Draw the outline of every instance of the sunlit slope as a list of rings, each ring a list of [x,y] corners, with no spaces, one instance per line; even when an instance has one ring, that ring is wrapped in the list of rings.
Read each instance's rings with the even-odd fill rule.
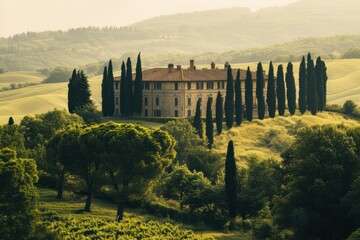
[[[12,116],[17,124],[22,118],[22,117],[28,114],[32,115],[46,112],[55,108],[60,109],[67,109],[67,94],[68,90],[67,83],[56,83],[52,84],[43,84],[10,91],[0,92],[0,124],[8,121],[9,116]],[[91,85],[92,98],[96,105],[100,106],[101,100],[101,76],[89,79],[90,87]]]
[[[0,75],[0,88],[3,87],[8,86],[12,83],[16,84],[19,83],[37,83],[41,82],[44,78],[42,75],[37,72],[33,71],[25,71],[23,72],[20,71],[16,72],[8,72],[1,74]]]

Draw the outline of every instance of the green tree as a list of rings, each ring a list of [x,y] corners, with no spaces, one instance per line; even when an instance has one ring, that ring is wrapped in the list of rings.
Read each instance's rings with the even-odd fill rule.
[[[359,158],[355,153],[355,145],[353,140],[346,132],[343,127],[329,126],[318,126],[308,127],[298,132],[294,144],[283,154],[284,160],[284,170],[286,174],[282,196],[274,200],[275,206],[273,210],[276,223],[285,228],[293,227],[295,236],[295,239],[345,239],[354,229],[348,229],[352,224],[353,219],[349,215],[349,208],[343,207],[342,202],[347,193],[351,190],[352,185],[355,179],[359,176],[360,166]]]
[[[13,125],[14,124],[14,120],[13,120],[12,116],[10,116],[8,121],[8,125]]]
[[[227,69],[227,83],[226,87],[225,106],[225,114],[226,124],[228,129],[232,128],[233,124],[234,116],[234,84],[231,66],[229,65]]]
[[[307,74],[306,73],[307,79],[307,109],[310,110],[312,105],[313,98],[314,97],[309,95],[312,94],[313,89],[312,91],[313,86],[312,81],[313,83],[312,76],[314,69],[314,63],[311,56],[310,51],[307,56],[307,66],[306,70]]]
[[[312,68],[313,69],[311,73],[310,78],[308,78],[308,83],[310,91],[308,93],[308,104],[310,104],[309,107],[312,115],[316,115],[318,110],[318,101],[317,90],[316,77],[315,70],[316,69]],[[313,67],[313,64],[312,65]]]
[[[351,114],[356,110],[357,106],[352,100],[347,100],[343,105],[343,110],[345,114]]]
[[[110,60],[108,66],[108,72],[107,77],[108,81],[107,88],[107,105],[108,111],[107,109],[108,116],[113,116],[114,114],[115,106],[114,93],[114,80],[113,71],[112,60]]]
[[[105,65],[103,73],[102,88],[102,112],[105,117],[109,116],[108,109],[108,91],[107,91],[109,83],[108,78],[109,80],[108,75],[107,67]]]
[[[132,70],[132,65],[130,57],[127,59],[126,68],[126,76],[125,93],[126,115],[130,117],[133,113],[133,89]]]
[[[8,125],[0,125],[0,149],[8,147],[16,151],[19,157],[25,157],[27,153],[25,146],[25,142],[24,135],[20,126],[16,124],[10,125],[6,124]]]
[[[29,239],[34,234],[36,222],[36,212],[38,196],[34,185],[38,180],[35,160],[16,158],[16,152],[8,148],[5,148],[0,151],[0,189],[0,239]]]
[[[212,148],[213,140],[213,126],[212,109],[212,97],[209,97],[207,103],[206,120],[206,134],[208,142],[208,146],[210,150]]]
[[[242,121],[243,110],[242,101],[242,93],[240,75],[240,70],[238,70],[235,82],[235,108],[236,122],[237,126],[241,125]]]
[[[75,68],[72,75],[70,79],[68,86],[68,108],[70,113],[74,113],[75,109],[86,105],[92,102],[90,99],[91,94],[90,92],[89,85],[87,77],[82,70],[78,70],[77,73]]]
[[[289,62],[287,66],[286,76],[285,81],[286,81],[287,95],[288,108],[291,115],[294,115],[296,110],[296,89],[294,76],[293,71],[293,66],[291,62]]]
[[[123,60],[121,67],[121,71],[120,88],[120,111],[121,115],[125,115],[127,111],[126,109],[127,105],[126,99],[126,83],[127,79],[126,74],[126,69],[124,61]]]
[[[324,103],[324,107],[326,106],[327,98],[327,82],[328,78],[327,73],[327,68],[325,63],[323,60],[323,84],[324,84],[323,88],[324,94],[323,93],[324,98],[323,103]]]
[[[253,84],[252,75],[250,69],[250,67],[248,67],[247,70],[245,84],[245,98],[246,114],[247,120],[251,122],[253,118]]]
[[[99,123],[102,121],[101,117],[102,115],[100,111],[98,110],[94,104],[95,103],[91,103],[79,108],[78,107],[75,111],[75,113],[81,117],[83,119],[84,123],[89,124]]]
[[[200,138],[204,137],[203,136],[202,122],[201,113],[201,98],[199,98],[197,102],[195,115],[194,117],[193,124],[192,124]]]
[[[269,70],[268,80],[267,95],[267,100],[269,115],[272,118],[274,118],[276,113],[276,92],[275,85],[274,70],[273,66],[272,61],[270,61]]]
[[[226,194],[227,204],[229,215],[231,218],[235,218],[237,213],[236,200],[236,164],[234,154],[234,147],[233,142],[231,139],[228,144],[227,154],[226,158],[225,167],[225,188]]]
[[[217,95],[216,102],[216,125],[218,134],[221,134],[222,130],[223,112],[223,101],[222,96],[219,90]]]
[[[277,86],[276,90],[278,106],[278,111],[280,116],[284,116],[285,110],[285,88],[284,77],[283,66],[281,65],[279,65],[277,71]]]
[[[136,76],[134,84],[134,98],[133,102],[134,106],[134,113],[137,115],[141,115],[142,111],[142,104],[143,98],[142,89],[142,70],[140,54],[139,52],[137,59],[136,70]]]
[[[75,111],[77,95],[78,87],[78,81],[79,81],[77,76],[76,69],[74,69],[71,77],[69,80],[68,87],[68,109],[70,113],[73,113],[74,109]]]
[[[322,112],[324,108],[325,104],[325,93],[324,88],[325,86],[323,76],[324,78],[325,65],[320,56],[319,56],[316,61],[315,71],[316,81],[316,86],[318,101],[318,111]]]
[[[258,105],[258,116],[260,120],[263,120],[265,115],[265,110],[264,91],[263,93],[264,85],[264,74],[261,62],[259,62],[257,67],[257,71],[256,73],[257,77],[256,82],[256,94]]]
[[[71,69],[64,67],[56,67],[56,68],[52,70],[49,74],[49,76],[45,78],[42,82],[43,83],[55,83],[66,82],[68,81],[68,77],[71,73]]]
[[[307,102],[307,75],[306,68],[305,57],[303,56],[300,66],[299,71],[299,110],[303,115],[306,111],[307,107],[306,108]]]

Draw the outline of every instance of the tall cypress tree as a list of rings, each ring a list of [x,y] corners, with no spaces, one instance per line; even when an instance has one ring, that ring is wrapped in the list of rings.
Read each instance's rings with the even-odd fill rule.
[[[70,113],[74,113],[76,101],[77,85],[78,79],[76,71],[76,69],[74,69],[72,73],[72,75],[70,79],[69,78],[68,89],[68,109]]]
[[[275,117],[276,109],[276,94],[275,85],[274,70],[273,66],[272,61],[270,61],[269,70],[268,80],[267,95],[267,100],[269,115],[272,119],[273,118]]]
[[[208,141],[208,146],[210,150],[212,148],[213,140],[213,126],[212,109],[212,97],[209,97],[207,102],[206,119],[206,134]]]
[[[231,66],[228,66],[227,73],[227,84],[226,88],[225,105],[225,112],[226,124],[228,129],[232,128],[233,124],[234,116],[234,84]]]
[[[197,102],[195,115],[194,118],[193,123],[193,127],[195,128],[197,133],[200,137],[201,139],[203,136],[202,122],[201,115],[201,108],[200,110],[201,104],[201,98],[199,98]]]
[[[285,88],[284,77],[283,66],[281,65],[279,65],[277,71],[277,86],[276,90],[278,103],[278,111],[280,116],[284,116],[285,110]]]
[[[287,96],[288,108],[291,115],[295,115],[294,114],[296,110],[296,89],[294,76],[293,71],[293,65],[290,61],[287,66],[286,79]]]
[[[107,92],[108,86],[108,75],[107,68],[105,65],[103,73],[102,88],[102,112],[104,117],[109,116],[108,109],[108,90]]]
[[[108,72],[107,76],[108,78],[108,83],[107,88],[108,94],[107,92],[108,102],[107,100],[108,108],[108,116],[113,116],[114,114],[115,107],[114,92],[114,80],[113,71],[112,60],[109,61]]]
[[[79,70],[77,74],[79,79],[78,84],[77,90],[78,90],[76,97],[76,99],[75,110],[84,106],[92,103],[91,98],[90,100],[91,95],[90,88],[87,77],[81,69],[81,71]]]
[[[264,75],[262,66],[261,62],[259,62],[257,67],[257,71],[256,73],[257,77],[256,82],[256,94],[258,105],[258,117],[261,121],[262,120],[264,119],[265,111],[264,92],[263,93],[264,85]]]
[[[125,103],[126,101],[126,114],[127,116],[131,116],[133,113],[133,97],[132,74],[132,65],[130,57],[127,59],[126,68],[126,95],[125,93],[126,98]]]
[[[126,92],[127,79],[126,74],[126,69],[124,61],[123,60],[121,67],[121,71],[120,88],[120,111],[121,115],[126,115],[127,111]]]
[[[222,96],[219,90],[217,95],[216,102],[216,125],[218,134],[221,134],[222,130],[223,111],[223,101]]]
[[[325,63],[323,60],[323,84],[324,84],[323,88],[324,94],[323,93],[324,101],[323,99],[324,107],[326,106],[327,98],[327,82],[328,78],[327,73],[327,68]]]
[[[250,67],[248,67],[247,70],[245,84],[245,98],[246,114],[247,120],[251,122],[253,118],[253,84],[252,75],[250,69]]]
[[[237,126],[241,125],[242,121],[242,116],[243,112],[242,107],[242,93],[240,75],[240,70],[238,70],[237,73],[235,83],[235,110],[236,122]]]
[[[323,80],[324,74],[324,62],[322,61],[320,56],[319,56],[316,61],[315,71],[316,79],[316,83],[318,102],[318,109],[321,113],[323,111],[324,107],[325,103],[324,105],[324,78]]]
[[[141,115],[142,111],[142,100],[143,96],[142,91],[142,70],[140,54],[139,52],[137,59],[136,70],[136,75],[134,85],[134,99],[133,103],[134,107],[134,113],[137,115]]]
[[[307,56],[307,70],[306,68],[307,74],[307,109],[310,110],[311,102],[310,104],[309,94],[311,91],[311,84],[310,84],[312,76],[311,75],[314,70],[314,65],[310,52],[309,52]]]
[[[13,125],[14,123],[13,117],[11,116],[10,116],[8,121],[8,125]]]
[[[300,66],[299,73],[299,110],[303,115],[306,111],[307,99],[307,75],[306,68],[305,57],[303,56]]]
[[[313,67],[313,70],[310,76],[310,82],[307,83],[310,85],[310,92],[308,92],[308,99],[310,106],[310,110],[312,115],[316,115],[316,114],[318,110],[318,101],[317,92],[316,77],[315,70]],[[311,61],[313,61],[312,59]]]
[[[230,218],[235,218],[237,210],[236,207],[236,164],[234,154],[234,147],[233,142],[231,139],[228,144],[226,160],[225,165],[225,183],[226,197],[229,214]]]

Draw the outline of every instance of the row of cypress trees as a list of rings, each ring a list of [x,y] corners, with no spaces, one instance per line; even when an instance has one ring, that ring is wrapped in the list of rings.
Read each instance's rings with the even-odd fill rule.
[[[121,65],[120,93],[120,112],[122,116],[140,115],[142,111],[142,72],[141,57],[139,52],[137,59],[136,70],[136,75],[135,80],[133,83],[132,68],[132,64],[129,56],[125,64],[124,60]],[[107,69],[106,65],[104,68],[102,84],[102,108],[103,116],[113,116],[115,107],[114,84],[113,70],[112,66],[112,62],[110,59],[109,64]]]

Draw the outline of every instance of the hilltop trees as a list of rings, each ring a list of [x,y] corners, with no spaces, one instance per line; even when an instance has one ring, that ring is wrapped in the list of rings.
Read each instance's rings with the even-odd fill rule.
[[[87,77],[84,73],[83,71],[74,69],[68,85],[68,109],[70,113],[74,113],[76,109],[92,103],[90,99],[91,94],[90,92],[89,85]]]
[[[285,80],[286,82],[287,94],[288,108],[291,115],[294,115],[296,108],[296,90],[295,81],[293,73],[293,66],[291,62],[289,62],[287,66],[286,76]]]
[[[140,53],[139,53],[137,58],[136,71],[136,76],[134,84],[134,96],[133,94],[134,99],[133,101],[134,107],[133,107],[135,115],[141,115],[142,109],[142,68],[141,64]]]
[[[121,67],[121,71],[120,88],[120,111],[121,115],[125,115],[127,110],[126,109],[126,83],[126,69],[124,61],[122,61]]]
[[[236,122],[237,126],[241,125],[242,121],[243,110],[242,109],[242,93],[240,75],[240,68],[237,72],[235,84],[235,110]]]
[[[226,124],[228,129],[232,128],[233,124],[234,116],[234,84],[231,66],[229,65],[227,69],[227,83],[226,87],[225,106],[225,116]]]
[[[235,218],[237,213],[236,206],[236,164],[234,154],[234,147],[232,139],[228,144],[226,159],[225,166],[225,188],[227,204],[229,215],[231,218]]]
[[[307,75],[306,68],[305,57],[303,56],[300,66],[299,73],[299,110],[303,115],[306,111],[307,99]]]
[[[219,90],[216,99],[216,126],[218,134],[221,134],[222,130],[223,111],[223,100],[220,92]]]
[[[264,119],[265,113],[265,105],[263,89],[264,89],[264,75],[262,66],[261,62],[259,62],[257,67],[257,71],[256,73],[257,77],[256,82],[256,94],[258,106],[258,116],[260,120]]]
[[[202,138],[203,134],[202,124],[201,113],[201,103],[202,99],[200,98],[199,98],[196,105],[196,110],[193,122],[193,126],[196,130],[196,131],[200,138]]]
[[[273,66],[272,61],[270,61],[269,70],[268,81],[267,96],[267,100],[269,115],[272,119],[273,118],[275,117],[276,109],[276,94],[275,85],[274,70]]]
[[[212,148],[213,140],[213,127],[212,110],[212,97],[209,97],[207,102],[206,119],[206,134],[208,141],[208,146],[210,150]]]
[[[253,117],[253,84],[252,75],[249,67],[248,66],[246,74],[245,87],[245,100],[246,112],[246,116],[247,120],[251,122]]]
[[[284,79],[283,66],[281,65],[279,65],[277,71],[277,85],[276,92],[278,103],[278,111],[280,116],[283,116],[285,112],[285,86]]]

